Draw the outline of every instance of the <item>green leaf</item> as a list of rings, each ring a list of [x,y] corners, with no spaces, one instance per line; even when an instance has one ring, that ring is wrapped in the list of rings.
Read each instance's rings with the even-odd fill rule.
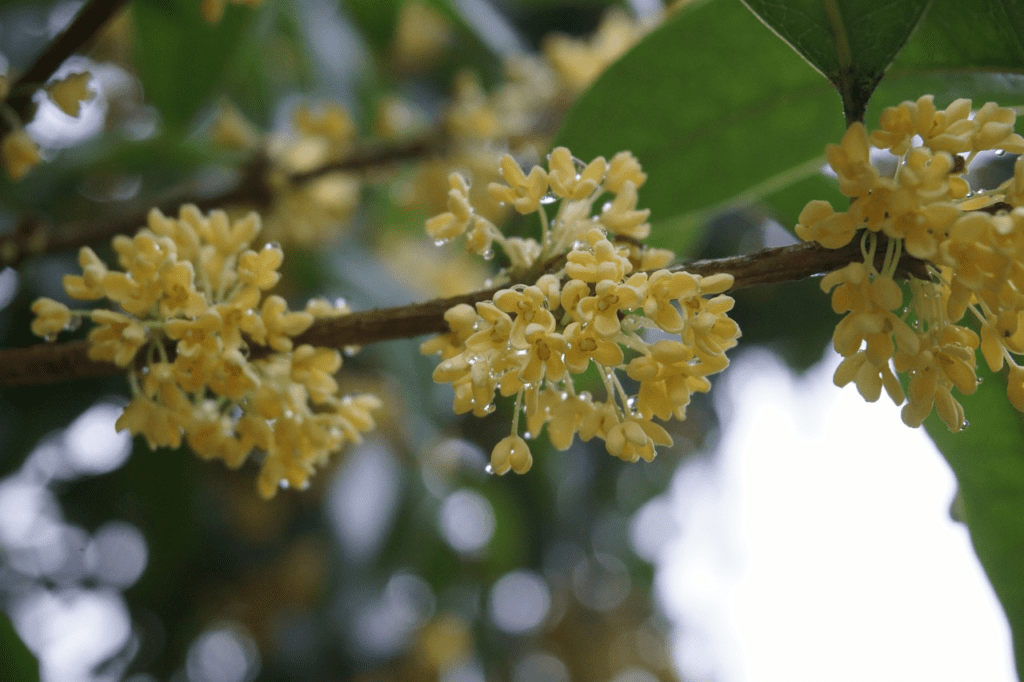
[[[15,630],[9,618],[4,614],[0,612],[0,657],[8,679],[29,682],[39,679],[39,668],[38,661],[25,645]]]
[[[935,0],[921,25],[887,73],[877,91],[867,118],[869,125],[876,121],[881,109],[907,99],[916,99],[926,93],[934,94],[938,105],[942,106],[959,97],[974,98],[976,106],[986,101],[995,101],[1004,106],[1019,106],[1024,103],[1024,3],[1017,0],[982,0],[965,4],[956,0]]]
[[[928,4],[928,0],[905,0],[895,3],[884,0],[742,0],[754,13],[833,84],[842,96],[847,122],[863,120],[868,100],[885,71],[913,32]]]
[[[919,69],[934,67],[942,69],[955,65],[968,66],[975,70],[1020,72],[1024,64],[1024,3],[1019,0],[973,0],[967,3],[960,0],[935,0],[914,37],[898,60],[903,66],[912,65]]]
[[[1024,423],[1021,415],[1011,405],[1006,396],[1006,379],[979,367],[978,377],[985,381],[975,394],[961,398],[970,426],[960,433],[952,434],[934,413],[925,422],[926,429],[950,465],[958,480],[964,516],[976,552],[1006,613],[1013,635],[1018,676],[1024,680],[1024,560],[1024,468]]]
[[[700,237],[700,223],[719,209],[764,200],[778,209],[782,222],[791,229],[802,202],[790,188],[817,175],[826,143],[838,143],[844,129],[841,102],[832,86],[738,3],[710,0],[685,6],[608,69],[569,111],[555,144],[568,146],[580,159],[631,149],[650,177],[640,192],[640,204],[652,209],[652,243],[685,254]],[[932,92],[942,107],[958,96],[997,101],[1004,106],[1024,106],[1024,60],[1016,32],[988,25],[1002,22],[994,0],[968,6],[955,0],[937,0],[877,88],[867,118],[869,128],[875,126],[882,108]],[[962,13],[972,34],[960,33],[955,20]],[[807,194],[802,200],[837,197],[831,188],[826,195]],[[974,68],[971,60],[979,60],[985,68]]]
[[[712,0],[685,6],[611,67],[572,107],[555,142],[570,148],[577,157],[586,159],[630,149],[637,157],[650,177],[640,192],[640,204],[651,209],[655,229],[650,242],[685,253],[699,235],[696,229],[701,219],[724,204],[751,201],[765,196],[817,172],[826,142],[840,139],[843,128],[840,102],[833,88],[739,3]]]
[[[147,100],[159,109],[164,124],[173,131],[180,132],[188,126],[199,109],[211,99],[255,14],[251,9],[230,5],[219,23],[211,27],[201,18],[196,0],[138,0],[132,5],[137,37],[138,65]]]
[[[383,53],[388,49],[397,25],[399,13],[403,4],[402,0],[343,0],[341,4],[359,28],[361,36],[369,42],[376,52]]]

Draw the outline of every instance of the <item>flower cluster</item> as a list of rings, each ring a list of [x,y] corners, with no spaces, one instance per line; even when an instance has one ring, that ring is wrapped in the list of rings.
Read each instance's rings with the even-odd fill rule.
[[[34,302],[32,332],[49,340],[88,316],[96,326],[88,333],[89,357],[127,368],[133,396],[116,426],[144,436],[151,447],[179,447],[184,440],[200,458],[222,458],[228,466],[239,467],[255,450],[264,453],[258,489],[264,497],[272,497],[280,484],[304,488],[315,467],[324,463],[329,455],[374,426],[372,411],[381,405],[373,395],[339,396],[334,375],[342,364],[338,350],[293,344],[293,338],[308,329],[316,318],[343,315],[350,311],[317,298],[303,312],[291,312],[282,297],[263,294],[277,284],[284,253],[274,243],[257,250],[248,248],[261,230],[256,213],[234,222],[218,210],[204,217],[195,206],[184,206],[177,220],[152,210],[147,225],[133,237],[119,236],[112,241],[123,271],[110,270],[88,246],[80,251],[81,275],[66,275],[63,284],[70,297],[81,300],[110,299],[119,309],[72,310],[53,299],[41,298]]]
[[[541,225],[541,239],[504,237],[492,223],[476,213],[469,199],[469,183],[458,174],[452,174],[448,211],[426,221],[427,234],[441,242],[464,235],[468,249],[488,259],[499,247],[508,260],[507,277],[529,277],[534,283],[512,285],[497,292],[491,301],[454,306],[444,315],[451,331],[423,343],[422,352],[442,355],[433,379],[454,386],[454,412],[483,416],[493,411],[496,393],[516,400],[511,433],[492,450],[491,471],[525,473],[533,463],[530,449],[519,431],[520,412],[525,412],[527,439],[546,426],[553,446],[567,450],[577,433],[583,441],[600,437],[610,453],[626,461],[652,460],[657,445],[671,445],[672,438],[654,419],[683,418],[692,394],[710,390],[708,377],[729,365],[725,352],[736,344],[740,329],[728,316],[734,301],[723,293],[732,285],[732,275],[699,276],[663,268],[673,256],[665,250],[641,249],[638,242],[649,234],[648,210],[636,210],[637,190],[646,178],[633,155],[621,152],[609,162],[600,157],[586,164],[576,159],[563,147],[551,153],[547,169],[537,166],[525,173],[510,155],[500,161],[505,183],[491,183],[488,193],[523,214],[538,213]],[[603,401],[577,389],[576,378],[592,369],[605,390]],[[560,202],[554,217],[549,220],[546,206]],[[595,216],[594,204],[610,194]]]
[[[1017,159],[1014,176],[992,191],[972,191],[967,174],[981,152],[1024,154],[1024,138],[1014,132],[1015,112],[989,102],[973,113],[970,100],[958,99],[943,110],[937,109],[931,95],[884,110],[880,128],[869,135],[862,123],[851,124],[839,145],[828,145],[825,156],[838,178],[840,190],[852,200],[848,210],[837,212],[825,201],[811,201],[802,212],[795,232],[803,239],[838,249],[859,236],[863,259],[825,277],[821,288],[831,292],[834,311],[847,314],[833,333],[834,347],[845,358],[834,375],[837,386],[854,382],[867,401],[877,400],[883,386],[896,405],[905,404],[901,414],[906,424],[918,427],[934,408],[949,430],[958,431],[966,424],[963,407],[952,394],[952,388],[966,395],[976,391],[977,348],[994,372],[1010,364],[1009,396],[1017,410],[1024,411],[1024,371],[1013,358],[1024,351],[1024,156]],[[869,157],[872,146],[898,157],[893,176],[882,175]],[[894,279],[903,252],[917,260],[920,267],[909,269],[905,291]],[[969,310],[980,326],[980,335],[961,323]],[[906,396],[896,374],[907,376]]]
[[[503,83],[491,92],[485,90],[479,77],[471,71],[461,71],[454,80],[451,98],[443,113],[443,132],[449,142],[446,155],[420,165],[415,177],[397,193],[405,206],[423,207],[432,214],[444,211],[443,197],[448,190],[447,179],[453,170],[468,171],[476,181],[470,189],[472,203],[479,214],[497,223],[508,217],[508,207],[495,200],[487,191],[488,182],[500,180],[498,160],[504,148],[523,158],[537,160],[537,149],[549,148],[552,121],[558,121],[571,104],[604,70],[643,37],[662,17],[653,14],[648,20],[636,20],[620,10],[609,10],[591,37],[577,38],[556,34],[546,37],[539,55],[519,54],[506,57]]]
[[[344,158],[351,150],[357,131],[355,123],[345,108],[334,102],[325,102],[317,106],[304,104],[296,107],[292,115],[292,129],[289,133],[265,137],[235,109],[225,104],[219,110],[210,132],[213,142],[221,147],[253,151],[261,149],[268,162],[266,180],[272,196],[272,202],[266,214],[264,233],[272,239],[305,245],[314,245],[339,232],[338,226],[346,222],[358,206],[362,183],[354,173],[339,171],[323,172],[312,178],[296,181],[293,176],[319,169]]]

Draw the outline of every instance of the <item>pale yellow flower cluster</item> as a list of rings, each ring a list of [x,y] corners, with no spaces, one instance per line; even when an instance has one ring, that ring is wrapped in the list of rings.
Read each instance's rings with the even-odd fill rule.
[[[1009,397],[1018,410],[1024,411],[1024,372],[1012,357],[1024,352],[1024,157],[1017,159],[1014,177],[992,191],[972,191],[966,175],[979,152],[1024,154],[1024,138],[1014,132],[1015,113],[989,102],[973,113],[970,100],[958,99],[943,110],[936,109],[931,95],[884,110],[880,129],[868,134],[862,123],[851,124],[839,145],[828,145],[825,155],[839,179],[840,190],[852,200],[847,211],[837,212],[825,201],[811,201],[802,212],[795,232],[802,238],[832,248],[843,247],[859,235],[864,260],[832,273],[822,281],[822,289],[831,291],[834,311],[848,314],[837,326],[833,339],[836,350],[845,357],[834,377],[839,386],[854,382],[867,401],[877,400],[883,386],[896,404],[903,404],[903,421],[918,427],[934,408],[951,431],[959,431],[966,422],[963,408],[950,391],[954,388],[964,395],[975,392],[978,347],[993,372],[1010,363]],[[870,160],[870,147],[888,150],[899,158],[893,177],[882,176]],[[902,251],[922,262],[922,269],[907,273],[906,294],[894,280]],[[968,311],[980,322],[981,335],[959,323]],[[905,374],[908,380],[906,396],[895,374]],[[886,251],[879,267],[875,251],[884,245]],[[914,275],[927,272],[927,280]]]
[[[346,109],[338,103],[326,102],[316,106],[305,104],[298,106],[292,114],[292,131],[266,138],[234,108],[226,104],[219,108],[210,130],[210,137],[215,144],[229,149],[254,150],[264,147],[268,162],[267,181],[272,193],[272,203],[266,213],[264,232],[269,239],[312,246],[340,233],[340,227],[349,220],[359,203],[362,184],[357,174],[341,171],[325,172],[314,178],[297,182],[290,179],[294,175],[315,170],[346,158],[357,133],[357,127]]]
[[[81,275],[66,275],[63,284],[70,297],[81,300],[110,299],[118,308],[74,311],[46,297],[34,302],[32,332],[51,340],[86,316],[97,325],[88,333],[89,357],[127,367],[133,396],[116,426],[145,437],[151,447],[179,447],[184,440],[199,457],[223,459],[228,466],[239,467],[255,450],[263,454],[258,488],[264,497],[272,497],[280,485],[304,487],[311,473],[334,452],[375,426],[371,413],[381,405],[374,395],[340,396],[334,376],[342,363],[338,350],[294,344],[292,339],[310,327],[315,318],[343,315],[350,311],[321,300],[311,301],[304,312],[290,312],[282,297],[263,294],[277,283],[284,252],[274,243],[257,250],[249,248],[262,227],[256,213],[235,222],[218,210],[204,217],[195,206],[184,206],[176,220],[152,210],[147,225],[133,237],[117,236],[112,243],[123,271],[111,270],[87,247],[80,250]]]
[[[611,10],[591,37],[582,39],[559,35],[546,39],[541,55],[513,55],[506,58],[503,84],[492,92],[486,92],[476,74],[465,70],[455,77],[451,101],[444,112],[444,130],[450,142],[447,156],[423,164],[414,180],[399,195],[407,206],[423,207],[432,214],[445,210],[438,198],[445,196],[447,178],[454,169],[474,178],[470,196],[478,214],[494,222],[501,222],[509,211],[487,193],[488,182],[499,181],[497,159],[505,149],[520,157],[536,160],[537,150],[547,148],[553,125],[579,95],[610,64],[636,43],[658,21],[641,22],[618,10]]]
[[[448,211],[427,221],[426,232],[441,242],[465,234],[468,250],[488,258],[498,246],[510,263],[506,274],[520,276],[550,264],[550,272],[540,275],[533,284],[517,284],[498,291],[490,301],[452,307],[444,316],[452,331],[423,343],[422,352],[441,354],[434,381],[453,384],[455,412],[485,416],[494,410],[495,395],[517,396],[511,434],[496,445],[490,458],[493,473],[526,472],[533,462],[530,450],[518,427],[521,412],[525,411],[527,439],[546,426],[553,446],[566,450],[577,434],[584,441],[600,437],[610,453],[626,461],[652,460],[657,445],[671,445],[672,438],[654,419],[683,418],[692,394],[710,390],[708,377],[729,365],[725,351],[734,346],[741,332],[728,315],[734,300],[723,294],[732,284],[732,275],[699,276],[663,269],[673,255],[663,250],[641,250],[637,243],[649,234],[648,211],[636,209],[637,189],[646,179],[636,159],[627,152],[585,163],[574,159],[567,148],[552,151],[547,169],[537,166],[525,173],[510,155],[500,162],[505,183],[491,183],[488,193],[523,214],[537,212],[541,223],[541,240],[504,237],[493,224],[476,214],[465,179],[453,173]],[[593,368],[606,391],[603,401],[577,389],[575,378]],[[593,216],[595,202],[609,194],[615,195]],[[549,221],[545,206],[560,201],[555,217]],[[621,373],[634,383],[622,382]]]

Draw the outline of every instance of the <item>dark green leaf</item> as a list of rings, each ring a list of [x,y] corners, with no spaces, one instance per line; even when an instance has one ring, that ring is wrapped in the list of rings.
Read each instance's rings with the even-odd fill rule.
[[[863,120],[868,100],[883,74],[912,33],[928,4],[928,0],[904,0],[898,3],[880,0],[742,0],[768,26],[825,76],[838,90],[843,100],[847,121]]]
[[[342,6],[360,29],[361,36],[368,41],[378,54],[385,52],[389,47],[397,25],[399,13],[403,4],[402,0],[343,0]]]
[[[977,373],[985,381],[975,394],[961,398],[970,426],[961,433],[952,434],[934,413],[925,423],[927,430],[955,473],[959,483],[963,514],[976,552],[1007,615],[1013,634],[1018,676],[1024,679],[1024,538],[1024,426],[1021,415],[1010,404],[1005,394],[1006,382],[1004,377],[990,373],[986,369]]]
[[[138,65],[148,101],[158,108],[164,123],[170,130],[181,131],[191,122],[199,108],[213,96],[255,13],[252,9],[229,5],[220,22],[213,26],[207,25],[202,18],[195,0],[139,0],[132,5],[137,37]]]
[[[9,618],[0,611],[0,659],[3,663],[5,678],[22,682],[31,682],[39,679],[39,665],[35,657],[27,648],[15,630]]]
[[[969,3],[958,0],[935,0],[924,20],[898,61],[904,67],[911,65],[919,69],[930,67],[942,69],[955,65],[969,66],[974,70],[1020,72],[1024,64],[1024,3],[1019,0],[973,0]]]
[[[685,252],[699,236],[699,221],[722,207],[767,198],[787,227],[792,228],[802,200],[789,188],[814,176],[823,163],[824,145],[840,140],[843,128],[841,103],[832,87],[743,8],[735,3],[711,0],[685,7],[608,69],[570,111],[556,140],[582,158],[629,149],[639,158],[650,178],[640,193],[641,204],[652,209],[653,243]],[[991,99],[1007,106],[1024,105],[1024,66],[1013,33],[984,26],[999,19],[996,9],[965,9],[953,0],[938,0],[877,88],[867,119],[869,128],[876,124],[881,108],[931,92],[942,107],[956,97],[973,97],[980,103]],[[962,11],[980,40],[956,31],[955,15]],[[808,194],[801,199],[836,198],[834,189],[825,196]],[[975,58],[987,66],[984,70],[971,70]],[[974,43],[991,42],[992,48]]]
[[[956,476],[964,519],[971,531],[971,540],[998,598],[1006,612],[1013,634],[1018,676],[1024,679],[1024,561],[1020,561],[1024,553],[1024,423],[1007,398],[1005,378],[979,368],[978,377],[985,380],[976,393],[961,398],[970,426],[960,433],[951,433],[934,413],[924,424]]]
[[[841,104],[832,87],[737,2],[714,1],[685,7],[614,64],[579,100],[568,115],[556,143],[567,146],[581,159],[630,150],[637,156],[650,178],[640,193],[641,204],[651,208],[655,229],[651,242],[683,252],[694,242],[698,220],[723,203],[761,198],[812,174],[821,166],[824,144],[842,136]]]

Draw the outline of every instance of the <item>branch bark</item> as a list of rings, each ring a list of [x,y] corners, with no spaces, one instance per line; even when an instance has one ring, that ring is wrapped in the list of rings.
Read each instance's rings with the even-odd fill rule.
[[[342,349],[347,346],[359,345],[449,331],[443,315],[450,308],[461,303],[471,304],[490,299],[501,286],[468,294],[397,307],[357,312],[338,318],[318,320],[311,328],[296,338],[295,343]],[[863,258],[857,243],[833,251],[814,243],[803,244],[768,249],[745,255],[719,259],[698,260],[671,268],[705,276],[717,273],[731,273],[735,280],[732,291],[751,287],[799,280],[836,269]],[[88,358],[87,345],[83,340],[60,344],[40,344],[26,348],[0,349],[0,386],[14,386],[50,384],[75,379],[108,376],[124,370],[110,363],[93,361]],[[916,272],[920,266],[919,261],[906,257],[901,263],[903,271]]]
[[[148,214],[153,205],[166,215],[177,215],[180,206],[193,203],[204,213],[213,209],[241,205],[263,210],[273,202],[273,191],[268,182],[269,160],[259,152],[246,163],[237,182],[216,194],[201,194],[192,189],[180,189],[163,198],[130,208],[120,215],[90,220],[67,222],[54,227],[34,215],[21,219],[13,233],[0,236],[0,268],[7,266],[15,267],[30,257],[71,250],[109,240],[116,235],[133,233],[146,224]],[[431,136],[401,142],[388,146],[367,146],[354,149],[344,158],[330,162],[316,168],[290,175],[287,180],[296,187],[335,172],[363,172],[443,152],[446,143],[441,137]]]
[[[90,40],[111,17],[127,4],[128,0],[90,0],[81,9],[72,21],[44,50],[35,61],[12,85],[10,90],[11,94],[3,103],[24,123],[31,119],[34,114],[33,96],[46,82],[68,57]],[[0,117],[0,138],[7,134],[11,129],[6,117]]]

